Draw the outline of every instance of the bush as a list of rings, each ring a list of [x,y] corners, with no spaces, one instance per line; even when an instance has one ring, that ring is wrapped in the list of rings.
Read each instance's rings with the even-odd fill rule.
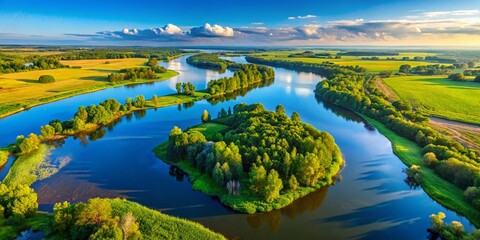
[[[39,82],[42,83],[51,83],[55,82],[55,78],[53,76],[49,75],[43,75],[39,77]]]
[[[466,80],[464,74],[460,73],[455,73],[450,75],[449,74],[448,79],[450,79],[454,81],[464,81]]]

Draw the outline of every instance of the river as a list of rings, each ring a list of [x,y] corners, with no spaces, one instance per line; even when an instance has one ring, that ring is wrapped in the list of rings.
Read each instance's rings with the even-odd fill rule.
[[[40,209],[51,211],[53,203],[63,201],[83,201],[92,197],[124,197],[169,214],[197,221],[229,238],[252,239],[382,239],[423,239],[427,237],[426,228],[430,226],[429,215],[441,211],[447,214],[445,221],[460,220],[469,231],[474,227],[466,219],[446,209],[434,201],[420,188],[412,189],[404,182],[403,163],[393,154],[390,142],[354,113],[324,103],[316,99],[313,90],[322,77],[314,74],[291,71],[275,67],[275,83],[267,87],[253,89],[244,96],[238,96],[230,100],[214,104],[204,100],[188,106],[175,106],[152,110],[124,117],[120,121],[89,136],[67,139],[51,152],[49,157],[54,162],[63,162],[63,166],[57,174],[32,184],[39,196]],[[327,187],[296,201],[286,208],[272,212],[249,215],[236,213],[220,204],[216,199],[191,190],[191,185],[181,172],[157,159],[151,151],[158,144],[168,139],[169,132],[175,124],[183,129],[201,123],[200,116],[205,108],[214,116],[223,108],[227,109],[240,102],[251,103],[262,103],[268,110],[274,110],[278,104],[282,104],[289,115],[294,111],[299,113],[302,120],[323,131],[329,132],[340,147],[347,163],[339,181],[333,186]],[[27,134],[32,131],[38,132],[38,128],[54,118],[66,119],[71,117],[78,106],[101,102],[110,96],[122,102],[127,97],[143,94],[148,97],[154,94],[161,95],[175,92],[175,82],[192,82],[199,89],[203,89],[209,80],[233,74],[229,71],[221,74],[187,65],[184,56],[160,65],[181,72],[178,76],[163,82],[132,87],[121,87],[78,96],[36,107],[0,120],[1,145],[13,142],[17,134]],[[246,63],[244,57],[231,57],[230,60]],[[0,173],[1,178],[8,169],[8,164]]]

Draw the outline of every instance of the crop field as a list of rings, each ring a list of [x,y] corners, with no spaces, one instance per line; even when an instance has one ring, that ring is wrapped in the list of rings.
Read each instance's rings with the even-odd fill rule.
[[[82,67],[80,68],[68,68],[22,72],[20,72],[0,75],[0,106],[20,104],[22,106],[33,106],[45,102],[51,101],[59,98],[71,96],[86,92],[114,86],[114,84],[108,82],[106,76],[123,68],[139,67],[145,65],[146,59],[140,58],[131,58],[128,59],[89,60],[62,61],[63,64]],[[51,75],[57,80],[54,83],[44,84],[38,82],[38,78],[42,75]],[[169,71],[162,75],[159,80],[167,79],[178,73]],[[115,86],[132,82],[126,81],[120,83],[116,83]],[[137,80],[138,83],[143,80]],[[44,101],[41,99],[49,99]]]
[[[312,63],[321,63],[326,61],[335,63],[344,66],[354,66],[358,65],[367,69],[368,72],[372,72],[391,71],[397,72],[400,66],[404,64],[408,64],[413,67],[418,66],[434,64],[434,63],[422,61],[412,61],[390,60],[382,60],[388,57],[402,58],[402,57],[427,56],[434,56],[435,54],[419,52],[409,52],[401,53],[397,56],[380,56],[381,60],[364,60],[360,59],[363,57],[351,56],[344,56],[340,59],[312,58],[289,58],[288,55],[296,53],[300,53],[303,51],[281,51],[277,52],[268,52],[256,55],[266,59],[272,59],[290,61],[294,61]],[[335,51],[328,51],[318,50],[312,52],[316,53],[335,53]]]
[[[480,83],[472,82],[460,82],[452,81],[443,76],[406,76],[402,77],[384,78],[385,83],[389,86],[402,98],[410,102],[414,108],[432,116],[436,116],[447,119],[478,124],[480,124],[480,111],[477,110],[480,105]]]

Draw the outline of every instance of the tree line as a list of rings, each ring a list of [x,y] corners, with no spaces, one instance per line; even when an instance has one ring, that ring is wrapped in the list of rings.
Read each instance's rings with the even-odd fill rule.
[[[26,58],[12,57],[8,56],[0,55],[0,73],[9,73],[29,71],[38,70],[45,70],[61,68],[69,68],[70,66],[62,64],[59,59],[60,58],[50,56]]]
[[[235,63],[235,62],[219,58],[220,54],[203,53],[199,53],[201,54],[196,54],[188,57],[186,60],[187,63],[196,67],[203,68],[219,70],[220,72],[224,72],[227,68],[238,68],[239,64]]]
[[[267,82],[274,78],[274,70],[268,67],[252,64],[242,64],[240,70],[235,72],[233,77],[226,78],[222,78],[215,80],[210,81],[207,86],[207,91],[212,95],[216,95],[221,94],[230,93],[237,90],[247,88],[251,85],[262,81]]]
[[[178,55],[184,53],[184,51],[180,49],[170,48],[120,48],[110,48],[72,49],[67,49],[65,53],[59,54],[58,57],[62,60],[77,60],[100,59],[114,59],[137,58],[154,58],[158,60],[165,61],[169,60],[170,58]]]
[[[118,82],[126,80],[135,81],[138,79],[154,79],[158,78],[157,74],[166,73],[167,71],[168,70],[163,67],[154,65],[153,67],[143,67],[129,68],[125,68],[120,70],[120,73],[113,73],[108,75],[107,77],[108,81],[113,82]]]

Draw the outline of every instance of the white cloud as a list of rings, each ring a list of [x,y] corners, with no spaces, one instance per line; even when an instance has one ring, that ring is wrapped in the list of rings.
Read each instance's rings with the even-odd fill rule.
[[[219,25],[215,24],[213,26],[208,23],[207,23],[203,26],[199,27],[195,27],[191,29],[190,30],[190,34],[191,36],[202,37],[232,37],[234,36],[234,32],[232,28],[228,27],[223,27]]]
[[[162,28],[154,29],[151,30],[156,31],[158,30],[159,33],[167,34],[171,35],[175,34],[179,34],[183,32],[182,31],[178,26],[172,24],[168,24]]]
[[[261,22],[253,22],[250,24],[255,25],[262,25],[265,23]]]
[[[298,16],[298,19],[306,19],[313,18],[317,18],[317,16],[315,15],[307,14],[309,15],[302,16]]]
[[[423,12],[422,15],[429,18],[441,17],[448,16],[469,16],[476,15],[480,14],[480,11],[478,10],[457,10],[455,11],[437,11],[427,12]]]
[[[295,17],[291,16],[287,18],[289,19],[287,20],[292,20],[297,19]]]

